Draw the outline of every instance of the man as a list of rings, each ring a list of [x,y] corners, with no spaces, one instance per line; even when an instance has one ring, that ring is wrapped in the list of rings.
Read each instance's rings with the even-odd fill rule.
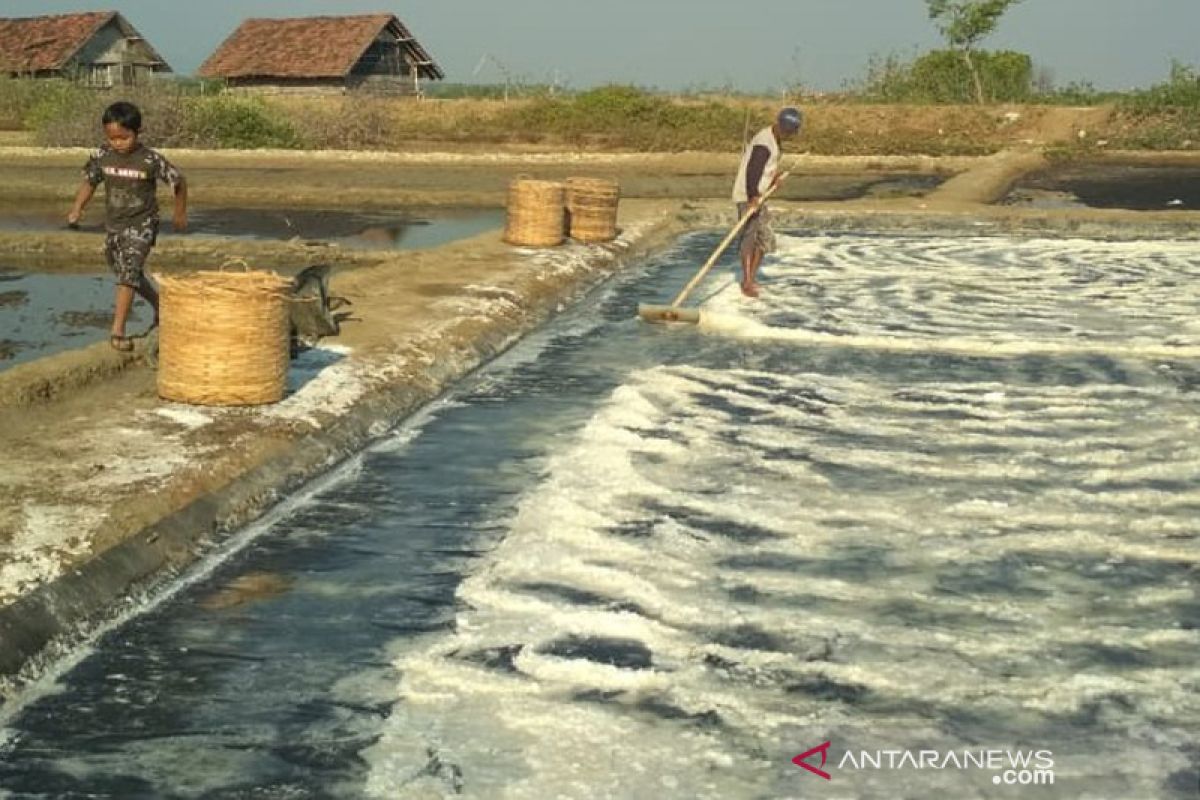
[[[743,228],[740,244],[742,275],[741,287],[743,294],[749,297],[759,297],[759,288],[755,279],[763,257],[775,249],[775,239],[770,225],[769,212],[761,197],[778,181],[782,142],[793,137],[800,131],[803,117],[800,111],[792,106],[780,110],[773,124],[759,131],[748,144],[743,154],[733,189],[733,200],[737,204],[738,220],[750,209],[754,212]]]

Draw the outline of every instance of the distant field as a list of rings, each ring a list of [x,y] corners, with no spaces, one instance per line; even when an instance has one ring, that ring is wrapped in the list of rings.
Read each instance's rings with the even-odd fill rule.
[[[98,118],[104,106],[119,97],[137,102],[145,112],[147,140],[164,147],[372,150],[389,151],[521,149],[611,152],[737,152],[750,134],[769,122],[782,99],[710,94],[674,97],[627,87],[605,87],[576,94],[513,99],[424,99],[355,95],[251,95],[236,93],[195,93],[165,82],[120,93],[100,93],[61,82],[0,80],[0,130],[0,145],[90,146],[98,140]],[[851,98],[794,100],[808,112],[803,136],[789,149],[821,155],[978,156],[1017,146],[1044,146],[1063,153],[1094,149],[1200,150],[1200,114],[1187,97],[1090,107],[1072,107],[1041,103],[969,105],[858,102]]]
[[[0,146],[25,146],[35,144],[35,137],[31,132],[23,131],[12,131],[0,130]]]
[[[609,125],[599,118],[592,125],[543,113],[539,121],[538,100],[413,100],[278,96],[265,101],[296,123],[311,140],[337,143],[339,139],[411,148],[499,144],[576,148],[588,150],[731,150],[769,121],[780,103],[775,101],[734,98],[676,99],[668,101],[672,107],[705,111],[697,130],[680,129],[669,119],[643,119],[613,110],[618,119]],[[1046,106],[925,106],[804,103],[808,121],[796,149],[825,155],[979,155],[995,152],[1016,142],[1040,138],[1044,119],[1054,110]]]

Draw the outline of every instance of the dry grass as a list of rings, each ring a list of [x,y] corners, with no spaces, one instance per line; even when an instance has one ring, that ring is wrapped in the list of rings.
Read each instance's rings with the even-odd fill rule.
[[[26,131],[14,130],[0,130],[0,146],[29,146],[35,144],[35,139],[32,133]]]
[[[404,143],[438,141],[507,141],[508,134],[496,131],[496,119],[528,104],[528,100],[495,100],[463,99],[446,100],[369,97],[280,95],[268,97],[269,106],[281,110],[307,141],[335,148],[393,149]]]
[[[670,131],[649,145],[610,131],[572,134],[545,125],[521,124],[538,101],[526,99],[498,100],[487,99],[419,100],[399,98],[348,98],[340,96],[274,96],[266,101],[288,118],[305,140],[326,146],[377,149],[414,149],[446,144],[524,144],[606,150],[633,150],[731,149],[771,119],[779,104],[769,100],[737,98],[691,98],[671,100],[673,105],[693,108],[715,104],[726,108],[726,122],[719,136],[714,136],[712,146],[689,146],[683,136],[673,143]],[[968,106],[914,106],[807,103],[807,124],[799,147],[812,153],[833,155],[890,154],[969,155],[995,152],[1021,136],[1025,125],[1014,126],[1005,118],[1008,108]],[[1021,113],[1024,120],[1035,120],[1044,109],[1024,108]]]
[[[709,127],[702,132],[654,120],[640,127],[620,120],[607,125],[602,111],[567,119],[533,99],[438,99],[278,96],[267,99],[313,147],[394,150],[498,145],[622,151],[732,150],[771,118],[780,103],[773,100],[724,96],[671,98],[671,107],[692,112],[683,118]],[[807,125],[795,148],[821,155],[983,155],[1022,144],[1072,145],[1071,132],[1046,124],[1056,107],[1040,104],[960,105],[867,104],[834,100],[803,103]],[[1127,112],[1113,115],[1107,124],[1089,131],[1092,137],[1135,149],[1195,149],[1200,147],[1200,132],[1193,116],[1170,110],[1136,118]]]
[[[669,97],[626,87],[607,87],[569,96],[502,99],[425,99],[355,95],[268,95],[257,98],[223,95],[199,97],[165,85],[136,91],[131,99],[143,105],[152,139],[161,146],[253,148],[262,147],[388,151],[521,149],[582,150],[618,152],[738,151],[746,137],[771,120],[779,100],[717,95]],[[1050,130],[1041,120],[1056,109],[1046,105],[998,106],[863,104],[841,97],[801,103],[808,114],[804,134],[790,149],[821,155],[984,155],[1018,144],[1068,145],[1071,131]],[[91,145],[96,141],[100,108],[113,97],[53,83],[9,81],[0,83],[0,109],[9,108],[8,118],[22,117],[39,143],[53,145]],[[1152,108],[1137,115],[1123,113],[1121,129],[1090,131],[1119,145],[1160,149],[1197,147],[1196,116],[1186,110]]]

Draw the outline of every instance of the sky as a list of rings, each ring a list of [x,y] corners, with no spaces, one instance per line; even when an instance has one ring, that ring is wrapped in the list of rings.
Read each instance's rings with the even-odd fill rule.
[[[397,14],[455,83],[503,83],[505,70],[519,82],[558,82],[575,89],[610,83],[628,83],[667,90],[714,89],[772,92],[799,85],[811,90],[835,91],[864,76],[870,58],[895,54],[906,58],[941,43],[937,28],[928,20],[926,0],[443,0],[398,3],[379,0],[116,0],[91,5],[55,0],[0,0],[0,16],[24,16],[86,10],[120,10],[180,74],[191,74],[243,18],[387,12]],[[1008,12],[983,47],[1024,51],[1060,86],[1084,80],[1103,90],[1142,87],[1167,79],[1172,59],[1200,67],[1200,0],[1024,0]]]

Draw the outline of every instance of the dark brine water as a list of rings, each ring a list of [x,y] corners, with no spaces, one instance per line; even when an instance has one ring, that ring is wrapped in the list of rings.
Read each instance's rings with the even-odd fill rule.
[[[435,247],[502,227],[504,223],[504,209],[468,207],[418,207],[397,211],[288,208],[284,209],[194,207],[189,210],[189,237],[228,237],[262,240],[286,240],[297,239],[326,242],[353,249],[421,249]],[[65,229],[66,207],[36,205],[18,208],[0,206],[0,230],[47,232]],[[98,203],[89,210],[81,229],[91,232],[103,232],[103,203]],[[170,209],[169,205],[163,209],[162,237],[176,237],[170,221]]]
[[[1197,398],[1200,334],[1185,287],[1200,276],[1197,246],[971,238],[783,237],[759,304],[740,299],[724,273],[710,280],[703,326],[666,328],[635,321],[637,301],[665,302],[716,243],[705,235],[687,239],[636,283],[619,284],[524,344],[318,489],[281,510],[249,545],[160,604],[107,634],[56,684],[6,722],[0,785],[17,797],[614,797],[1193,797],[1196,788],[1197,670]],[[828,783],[791,759],[826,742]],[[881,751],[933,754],[890,764]]]
[[[111,327],[115,289],[114,279],[108,275],[65,275],[30,273],[0,266],[0,370],[40,358],[106,340]],[[127,331],[130,335],[145,332],[153,315],[143,300],[137,299],[132,310]]]

